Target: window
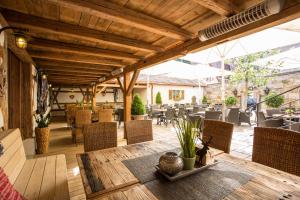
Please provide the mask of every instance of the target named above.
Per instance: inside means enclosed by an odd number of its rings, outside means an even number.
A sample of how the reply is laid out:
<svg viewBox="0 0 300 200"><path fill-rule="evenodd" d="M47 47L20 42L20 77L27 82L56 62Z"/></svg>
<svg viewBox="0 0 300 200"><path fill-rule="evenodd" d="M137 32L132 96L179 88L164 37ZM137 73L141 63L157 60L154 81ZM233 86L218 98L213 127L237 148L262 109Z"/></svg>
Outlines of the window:
<svg viewBox="0 0 300 200"><path fill-rule="evenodd" d="M169 100L180 101L184 99L184 90L169 90Z"/></svg>

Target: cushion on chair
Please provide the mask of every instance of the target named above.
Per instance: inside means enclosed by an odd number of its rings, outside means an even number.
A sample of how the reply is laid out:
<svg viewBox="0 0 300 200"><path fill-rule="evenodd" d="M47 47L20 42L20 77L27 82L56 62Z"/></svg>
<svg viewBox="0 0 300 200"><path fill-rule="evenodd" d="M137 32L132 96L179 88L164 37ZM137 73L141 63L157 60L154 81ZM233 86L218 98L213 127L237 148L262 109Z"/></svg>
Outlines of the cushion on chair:
<svg viewBox="0 0 300 200"><path fill-rule="evenodd" d="M10 182L7 176L2 168L0 168L0 199L9 200L25 200L25 198L20 195L13 187L13 186Z"/></svg>

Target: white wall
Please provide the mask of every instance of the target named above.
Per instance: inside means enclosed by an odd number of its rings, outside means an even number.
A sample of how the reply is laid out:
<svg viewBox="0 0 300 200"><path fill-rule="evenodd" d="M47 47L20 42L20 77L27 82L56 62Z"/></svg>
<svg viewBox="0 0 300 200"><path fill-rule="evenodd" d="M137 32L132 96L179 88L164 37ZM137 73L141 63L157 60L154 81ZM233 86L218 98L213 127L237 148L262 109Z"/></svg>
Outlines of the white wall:
<svg viewBox="0 0 300 200"><path fill-rule="evenodd" d="M195 96L196 98L196 102L200 103L199 102L199 100L202 99L203 93L203 89L201 86L199 90L199 87L183 86L179 86L161 85L153 85L153 104L155 104L156 95L159 91L161 93L162 99L162 103L165 104L184 103L191 103L192 101L192 97ZM184 99L180 101L177 101L169 100L169 90L184 90ZM151 93L151 89L149 92Z"/></svg>

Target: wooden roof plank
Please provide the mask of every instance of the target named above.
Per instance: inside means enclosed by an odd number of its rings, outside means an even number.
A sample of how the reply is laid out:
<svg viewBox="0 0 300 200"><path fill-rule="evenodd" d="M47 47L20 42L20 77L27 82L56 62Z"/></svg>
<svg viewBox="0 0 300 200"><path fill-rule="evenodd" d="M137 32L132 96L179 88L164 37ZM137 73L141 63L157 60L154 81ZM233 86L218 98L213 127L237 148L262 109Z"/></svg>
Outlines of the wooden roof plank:
<svg viewBox="0 0 300 200"><path fill-rule="evenodd" d="M105 43L123 47L132 49L145 51L152 52L156 52L163 51L163 47L156 46L146 42L139 40L132 39L113 34L80 26L52 20L25 14L1 8L1 12L5 18L11 25L16 26L22 28L26 28L32 31L37 30L44 31L55 34L69 36L80 39L84 39L89 40L95 42L99 41L100 42L105 42Z"/></svg>
<svg viewBox="0 0 300 200"><path fill-rule="evenodd" d="M90 0L89 2L78 0L51 0L63 6L67 6L75 10L91 14L92 15L97 16L104 19L110 20L131 26L154 33L176 39L183 40L189 39L193 37L193 34L187 31L168 22L149 16L143 13L132 10L104 0Z"/></svg>
<svg viewBox="0 0 300 200"><path fill-rule="evenodd" d="M231 1L232 0L193 0L202 6L211 10L217 13L222 16L229 16L237 13L240 12L240 11L237 6L234 5Z"/></svg>
<svg viewBox="0 0 300 200"><path fill-rule="evenodd" d="M142 57L134 55L129 53L110 50L97 48L96 47L92 47L61 42L50 40L37 38L33 38L29 43L29 47L32 48L37 48L65 52L74 53L91 55L98 56L103 56L109 58L125 59L134 60L142 59Z"/></svg>

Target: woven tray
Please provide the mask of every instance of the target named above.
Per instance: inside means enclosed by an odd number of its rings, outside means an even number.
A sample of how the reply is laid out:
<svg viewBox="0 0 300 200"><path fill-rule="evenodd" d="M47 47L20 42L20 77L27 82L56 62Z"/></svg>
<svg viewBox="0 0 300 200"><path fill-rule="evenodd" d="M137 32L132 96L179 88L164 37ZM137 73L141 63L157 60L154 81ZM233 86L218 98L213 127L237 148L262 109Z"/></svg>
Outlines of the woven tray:
<svg viewBox="0 0 300 200"><path fill-rule="evenodd" d="M183 170L176 174L172 176L164 172L160 169L158 165L155 166L156 170L167 179L172 182L177 180L191 175L194 174L198 173L215 165L219 162L217 161L214 162L214 163L199 167L195 167L194 169L190 170Z"/></svg>

